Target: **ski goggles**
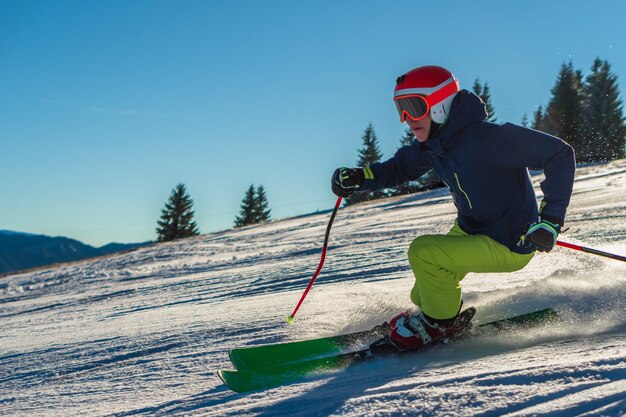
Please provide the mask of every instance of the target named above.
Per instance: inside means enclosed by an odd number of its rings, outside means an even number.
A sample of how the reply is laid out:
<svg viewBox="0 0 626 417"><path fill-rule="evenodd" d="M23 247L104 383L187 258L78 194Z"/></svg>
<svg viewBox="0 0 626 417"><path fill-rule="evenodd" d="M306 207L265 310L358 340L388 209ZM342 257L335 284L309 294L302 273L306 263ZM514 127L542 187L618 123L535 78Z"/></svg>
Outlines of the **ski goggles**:
<svg viewBox="0 0 626 417"><path fill-rule="evenodd" d="M430 109L430 105L424 96L417 94L411 94L395 97L394 100L395 104L400 117L400 121L404 122L407 117L415 121L421 120L428 115Z"/></svg>
<svg viewBox="0 0 626 417"><path fill-rule="evenodd" d="M424 87L400 89L394 92L394 100L402 123L407 117L415 121L420 120L427 116L431 109L448 98L455 95L459 90L458 80L452 77L440 85L433 87Z"/></svg>

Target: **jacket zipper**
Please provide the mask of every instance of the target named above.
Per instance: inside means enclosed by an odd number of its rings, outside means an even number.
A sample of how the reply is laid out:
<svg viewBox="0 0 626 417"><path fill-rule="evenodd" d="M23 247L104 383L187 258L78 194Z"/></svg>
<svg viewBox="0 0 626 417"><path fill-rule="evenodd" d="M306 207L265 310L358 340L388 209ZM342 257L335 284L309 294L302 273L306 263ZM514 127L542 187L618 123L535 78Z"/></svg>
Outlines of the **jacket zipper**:
<svg viewBox="0 0 626 417"><path fill-rule="evenodd" d="M472 204L467 194L463 189L460 184L458 176L456 172L454 172L454 176L456 180L457 185L459 189L464 195L469 205L470 209L473 209Z"/></svg>

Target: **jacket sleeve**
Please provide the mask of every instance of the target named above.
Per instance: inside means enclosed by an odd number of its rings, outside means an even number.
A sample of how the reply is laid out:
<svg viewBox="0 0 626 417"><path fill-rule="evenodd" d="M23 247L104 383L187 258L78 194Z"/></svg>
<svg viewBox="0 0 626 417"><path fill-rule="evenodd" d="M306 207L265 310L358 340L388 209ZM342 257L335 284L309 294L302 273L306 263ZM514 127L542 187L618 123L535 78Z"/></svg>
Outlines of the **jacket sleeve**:
<svg viewBox="0 0 626 417"><path fill-rule="evenodd" d="M541 207L541 214L564 220L567 208L572 194L575 171L575 160L573 148L562 140L554 136L535 130L518 126L509 122L494 129L489 141L490 152L486 152L494 156L492 165L502 168L516 168L525 167L539 169L543 169L545 178L540 184L544 197Z"/></svg>
<svg viewBox="0 0 626 417"><path fill-rule="evenodd" d="M393 157L386 161L381 163L374 163L363 168L365 176L365 181L361 188L362 191L371 191L380 189L393 187L408 181L418 179L432 168L425 152L420 150L419 144L415 143L400 148Z"/></svg>

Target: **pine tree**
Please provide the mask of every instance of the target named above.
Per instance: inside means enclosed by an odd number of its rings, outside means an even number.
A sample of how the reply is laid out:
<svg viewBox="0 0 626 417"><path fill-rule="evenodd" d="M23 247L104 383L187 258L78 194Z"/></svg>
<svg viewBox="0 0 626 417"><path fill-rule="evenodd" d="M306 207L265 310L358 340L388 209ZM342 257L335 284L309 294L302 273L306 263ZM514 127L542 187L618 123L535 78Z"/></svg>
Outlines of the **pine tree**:
<svg viewBox="0 0 626 417"><path fill-rule="evenodd" d="M497 119L491 100L490 90L488 85L485 81L485 85L481 85L480 81L477 77L473 85L473 92L480 97L483 102L484 102L487 113L488 114L487 121L494 123L498 120Z"/></svg>
<svg viewBox="0 0 626 417"><path fill-rule="evenodd" d="M370 122L365 131L362 137L363 143L363 148L359 152L359 159L356 166L362 167L377 162L383 157L378 144L378 140L373 127L372 123Z"/></svg>
<svg viewBox="0 0 626 417"><path fill-rule="evenodd" d="M542 106L539 106L537 110L534 112L533 119L531 126L533 129L538 130L542 130L541 128L543 123L544 115Z"/></svg>
<svg viewBox="0 0 626 417"><path fill-rule="evenodd" d="M358 151L359 157L357 164L358 167L363 167L379 161L383 156L378 144L378 140L371 121L362 135L363 147ZM359 202L380 198L386 194L380 191L376 191L374 192L356 192L345 200L346 204L353 204Z"/></svg>
<svg viewBox="0 0 626 417"><path fill-rule="evenodd" d="M271 212L264 188L261 184L257 189L254 197L255 203L255 223L265 222L271 220Z"/></svg>
<svg viewBox="0 0 626 417"><path fill-rule="evenodd" d="M264 187L261 184L256 190L253 184L251 185L246 192L242 201L240 213L235 220L234 226L238 227L265 222L271 220L271 213Z"/></svg>
<svg viewBox="0 0 626 417"><path fill-rule="evenodd" d="M521 126L524 127L528 128L530 125L530 123L528 117L526 113L524 113L521 119Z"/></svg>
<svg viewBox="0 0 626 417"><path fill-rule="evenodd" d="M546 112L546 116L543 121L543 130L560 138L567 142L575 149L578 162L582 162L587 161L589 156L582 153L581 152L585 146L585 127L583 119L584 109L584 99L582 85L582 73L574 69L572 62L562 64L555 85L552 90L552 97L548 105Z"/></svg>
<svg viewBox="0 0 626 417"><path fill-rule="evenodd" d="M165 207L162 211L156 232L158 241L169 241L198 235L199 233L196 223L193 221L194 211L192 211L193 201L187 192L184 184L180 183L171 192L168 202L166 202Z"/></svg>
<svg viewBox="0 0 626 417"><path fill-rule="evenodd" d="M584 87L585 101L585 117L587 137L583 141L577 151L578 160L595 161L607 161L625 157L625 149L626 126L623 114L623 106L619 94L617 76L611 73L611 68L609 63L596 58L592 66L590 75L586 78Z"/></svg>
<svg viewBox="0 0 626 417"><path fill-rule="evenodd" d="M544 123L545 115L543 108L543 106L539 106L537 110L534 112L531 127L536 130L544 131L543 127Z"/></svg>
<svg viewBox="0 0 626 417"><path fill-rule="evenodd" d="M257 203L256 194L255 190L254 185L250 185L244 196L240 209L240 214L236 217L234 225L236 227L241 227L252 224L256 223L257 215Z"/></svg>

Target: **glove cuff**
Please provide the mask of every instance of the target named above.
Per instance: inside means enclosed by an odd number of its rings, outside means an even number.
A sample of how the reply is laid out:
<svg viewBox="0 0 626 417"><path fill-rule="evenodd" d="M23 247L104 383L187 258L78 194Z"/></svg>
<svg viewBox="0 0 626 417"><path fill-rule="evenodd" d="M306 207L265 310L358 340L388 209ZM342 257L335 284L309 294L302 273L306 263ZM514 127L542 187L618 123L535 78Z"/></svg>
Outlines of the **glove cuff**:
<svg viewBox="0 0 626 417"><path fill-rule="evenodd" d="M359 187L362 186L366 178L365 171L365 170L370 168L369 167L368 165L367 167L360 169L355 170L357 171L358 183Z"/></svg>
<svg viewBox="0 0 626 417"><path fill-rule="evenodd" d="M366 178L368 180L372 180L374 179L374 175L372 170L370 166L366 165L359 170L360 178L363 182Z"/></svg>
<svg viewBox="0 0 626 417"><path fill-rule="evenodd" d="M556 217L548 215L540 215L541 221L548 223L559 233L564 223L563 219L560 219Z"/></svg>

